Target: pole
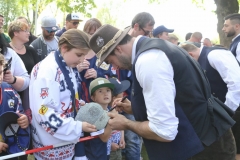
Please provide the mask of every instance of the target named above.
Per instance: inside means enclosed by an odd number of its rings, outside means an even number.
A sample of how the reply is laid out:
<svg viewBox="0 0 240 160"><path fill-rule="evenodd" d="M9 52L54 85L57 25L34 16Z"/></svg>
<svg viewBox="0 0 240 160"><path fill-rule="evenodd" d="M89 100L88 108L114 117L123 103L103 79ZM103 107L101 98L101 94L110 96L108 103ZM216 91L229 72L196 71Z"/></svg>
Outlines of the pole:
<svg viewBox="0 0 240 160"><path fill-rule="evenodd" d="M36 148L34 149L21 152L8 155L4 156L2 156L1 155L0 160L8 159L21 156L24 155L25 155L37 152L44 150L52 149L58 147L68 145L73 143L69 142L63 142L63 143L52 145L47 146L39 148ZM89 140L96 138L98 138L98 136L87 136L89 137L84 137L79 139L79 142L81 142Z"/></svg>

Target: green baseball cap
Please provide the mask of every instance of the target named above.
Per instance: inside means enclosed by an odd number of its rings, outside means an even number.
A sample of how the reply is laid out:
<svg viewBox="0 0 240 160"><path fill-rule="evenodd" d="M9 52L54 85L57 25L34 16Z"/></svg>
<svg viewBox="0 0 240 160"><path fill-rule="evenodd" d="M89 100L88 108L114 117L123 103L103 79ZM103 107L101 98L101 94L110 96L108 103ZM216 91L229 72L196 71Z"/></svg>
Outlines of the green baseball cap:
<svg viewBox="0 0 240 160"><path fill-rule="evenodd" d="M97 78L90 83L89 92L91 96L97 89L104 87L107 87L111 89L112 91L114 88L114 84L111 83L108 79L104 78Z"/></svg>

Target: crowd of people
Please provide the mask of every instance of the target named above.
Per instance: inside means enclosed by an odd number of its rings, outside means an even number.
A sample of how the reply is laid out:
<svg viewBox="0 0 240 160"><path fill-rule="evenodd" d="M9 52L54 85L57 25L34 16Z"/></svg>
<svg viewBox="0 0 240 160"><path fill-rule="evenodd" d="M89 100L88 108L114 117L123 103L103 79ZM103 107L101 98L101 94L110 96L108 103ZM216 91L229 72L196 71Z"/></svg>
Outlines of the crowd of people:
<svg viewBox="0 0 240 160"><path fill-rule="evenodd" d="M240 14L236 13L226 16L224 26L222 30L227 36L234 38L229 50L219 45L213 45L209 38L203 39L201 32L186 33L185 42L179 42L179 38L173 33L175 29L170 29L162 25L155 27L155 21L152 15L146 12L140 12L134 17L131 24L122 30L108 24L103 25L98 19L92 18L86 21L83 30L78 29L79 23L83 21L77 13L71 13L67 15L65 25L62 29L58 28L55 17L49 16L44 16L41 21L42 34L37 38L30 32L31 26L28 20L24 17L19 17L8 25L8 35L2 32L0 34L0 79L1 85L0 99L1 105L0 118L9 112L16 113L17 117L14 122L6 119L0 122L0 157L12 154L29 149L40 148L46 146L55 145L55 148L34 152L33 155L36 160L88 160L123 160L142 160L141 153L142 145L145 146L150 160L240 160L240 66ZM27 155L19 157L15 156L12 160L27 160ZM83 142L78 139L91 136L97 136L92 139ZM4 17L0 14L0 29L3 25ZM26 135L30 140L26 141Z"/></svg>

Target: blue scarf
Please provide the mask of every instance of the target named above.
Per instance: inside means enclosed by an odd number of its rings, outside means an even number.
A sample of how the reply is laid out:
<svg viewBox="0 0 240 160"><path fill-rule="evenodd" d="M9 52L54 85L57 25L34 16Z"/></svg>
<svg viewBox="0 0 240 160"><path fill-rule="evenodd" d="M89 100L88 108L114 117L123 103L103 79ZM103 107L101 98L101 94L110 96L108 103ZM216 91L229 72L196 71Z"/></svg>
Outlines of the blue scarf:
<svg viewBox="0 0 240 160"><path fill-rule="evenodd" d="M74 109L74 119L77 114L75 100L75 91L73 83L71 80L70 75L69 77L70 73L71 72L67 69L67 65L63 59L59 50L55 51L55 59L57 63L63 74L67 84L67 89L69 89L71 93L72 105ZM75 155L76 157L80 157L85 156L85 152L84 143L82 142L80 142L75 145ZM78 72L76 68L73 68L77 82L78 83L80 83L80 78L79 80ZM79 88L81 87L77 87ZM79 93L79 89L78 90Z"/></svg>

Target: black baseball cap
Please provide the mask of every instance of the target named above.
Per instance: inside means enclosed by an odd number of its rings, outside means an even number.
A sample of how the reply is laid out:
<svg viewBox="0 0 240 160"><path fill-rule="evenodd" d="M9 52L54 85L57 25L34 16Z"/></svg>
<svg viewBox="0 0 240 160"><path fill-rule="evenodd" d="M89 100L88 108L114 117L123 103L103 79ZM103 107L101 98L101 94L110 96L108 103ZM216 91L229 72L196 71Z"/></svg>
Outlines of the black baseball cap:
<svg viewBox="0 0 240 160"><path fill-rule="evenodd" d="M171 33L175 30L173 29L169 29L164 26L164 25L160 25L162 26L159 26L153 30L153 36L155 37L159 34L163 32L166 32Z"/></svg>
<svg viewBox="0 0 240 160"><path fill-rule="evenodd" d="M113 85L114 83L113 96L115 96L127 90L130 86L130 82L127 80L120 81L116 78L109 78L109 80Z"/></svg>

